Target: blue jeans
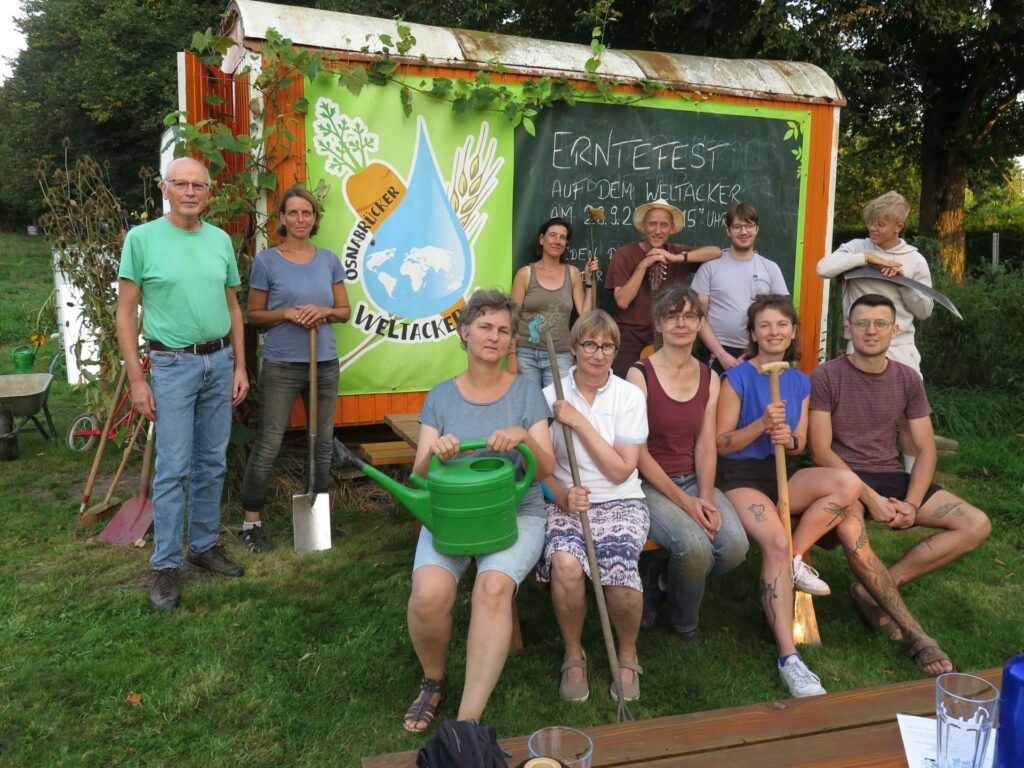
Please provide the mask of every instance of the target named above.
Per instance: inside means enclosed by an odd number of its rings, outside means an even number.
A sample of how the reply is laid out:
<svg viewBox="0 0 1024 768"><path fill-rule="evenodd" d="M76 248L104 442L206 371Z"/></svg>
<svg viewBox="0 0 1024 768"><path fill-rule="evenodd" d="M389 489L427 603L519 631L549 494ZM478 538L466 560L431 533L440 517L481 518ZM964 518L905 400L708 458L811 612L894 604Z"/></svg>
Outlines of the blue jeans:
<svg viewBox="0 0 1024 768"><path fill-rule="evenodd" d="M698 524L685 512L645 481L642 486L648 502L651 520L649 535L661 547L670 552L667 579L672 624L677 632L689 632L698 626L700 608L707 580L727 572L744 561L749 546L746 534L734 508L724 495L716 488L714 494L714 503L722 518L722 526L712 542ZM695 496L699 493L695 475L672 477L673 482L686 493Z"/></svg>
<svg viewBox="0 0 1024 768"><path fill-rule="evenodd" d="M519 364L519 374L535 382L541 389L553 383L553 377L548 353L546 349L538 349L520 346L517 350L517 357ZM573 360L570 352L558 352L556 355L560 376L564 378L573 364Z"/></svg>
<svg viewBox="0 0 1024 768"><path fill-rule="evenodd" d="M154 568L180 568L183 561L182 533L185 521L187 489L188 542L193 551L204 552L217 543L219 537L221 496L227 464L226 452L231 430L234 352L231 346L207 355L151 351L151 384L156 404L156 460L152 491L154 511L154 552L150 561Z"/></svg>
<svg viewBox="0 0 1024 768"><path fill-rule="evenodd" d="M241 502L244 511L260 512L264 505L267 487L271 471L276 461L296 398L302 396L304 404L308 398L309 374L309 363L285 362L263 359L259 381L260 414L258 434L249 456L242 485ZM317 440L315 448L316 460L313 492L326 492L329 486L335 413L338 394L339 366L336 359L317 364Z"/></svg>

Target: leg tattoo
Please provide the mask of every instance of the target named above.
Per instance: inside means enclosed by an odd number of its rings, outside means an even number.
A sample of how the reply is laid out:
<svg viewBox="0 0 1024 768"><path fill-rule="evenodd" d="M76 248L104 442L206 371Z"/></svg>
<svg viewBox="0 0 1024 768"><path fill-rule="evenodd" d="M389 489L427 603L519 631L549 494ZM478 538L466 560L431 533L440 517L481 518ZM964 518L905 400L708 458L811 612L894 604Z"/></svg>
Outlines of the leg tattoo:
<svg viewBox="0 0 1024 768"><path fill-rule="evenodd" d="M954 516L963 516L964 512L961 508L962 501L956 501L940 505L933 514L934 519L940 519L948 514L949 512L953 512Z"/></svg>
<svg viewBox="0 0 1024 768"><path fill-rule="evenodd" d="M849 509L848 505L841 505L834 502L829 502L825 507L825 511L833 515L832 520L828 523L827 527L832 528L844 519L847 514Z"/></svg>
<svg viewBox="0 0 1024 768"><path fill-rule="evenodd" d="M761 504L753 504L749 507L749 511L753 514L755 521L760 523L766 521L765 506Z"/></svg>
<svg viewBox="0 0 1024 768"><path fill-rule="evenodd" d="M774 627L776 616L774 605L774 601L778 599L777 584L779 576L777 575L771 584L763 578L760 579L760 596L770 626Z"/></svg>

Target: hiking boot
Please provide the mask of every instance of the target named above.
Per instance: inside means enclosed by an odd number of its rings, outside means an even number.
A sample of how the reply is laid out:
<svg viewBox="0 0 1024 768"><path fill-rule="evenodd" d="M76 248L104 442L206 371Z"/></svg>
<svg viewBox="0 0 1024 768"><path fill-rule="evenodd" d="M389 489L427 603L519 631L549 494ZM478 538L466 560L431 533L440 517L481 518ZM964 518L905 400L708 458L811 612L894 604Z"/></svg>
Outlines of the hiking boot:
<svg viewBox="0 0 1024 768"><path fill-rule="evenodd" d="M249 529L244 529L240 531L240 536L243 542L250 552L257 553L264 553L273 550L274 546L264 532L262 526L255 526Z"/></svg>
<svg viewBox="0 0 1024 768"><path fill-rule="evenodd" d="M795 555L793 562L793 585L796 590L815 596L826 596L830 594L830 587L819 576L817 571L802 561L802 555Z"/></svg>
<svg viewBox="0 0 1024 768"><path fill-rule="evenodd" d="M696 627L691 630L685 631L680 631L676 630L676 635L682 643L686 645L697 646L703 644L703 637L699 627Z"/></svg>
<svg viewBox="0 0 1024 768"><path fill-rule="evenodd" d="M180 597L180 578L179 569L170 567L154 570L153 581L149 596L150 605L154 610L161 611L171 610L178 605Z"/></svg>
<svg viewBox="0 0 1024 768"><path fill-rule="evenodd" d="M235 577L241 577L244 573L244 569L229 559L225 553L222 546L218 544L201 553L197 553L190 548L184 560L192 567L214 573Z"/></svg>
<svg viewBox="0 0 1024 768"><path fill-rule="evenodd" d="M788 688L790 693L794 697L806 697L826 694L826 690L821 685L820 680L806 665L798 655L791 655L779 669L780 676Z"/></svg>
<svg viewBox="0 0 1024 768"><path fill-rule="evenodd" d="M667 601L668 594L666 590L661 588L659 583L660 575L667 572L667 567L662 564L653 564L648 571L647 580L644 586L642 615L640 625L641 629L649 629L654 625L659 608Z"/></svg>

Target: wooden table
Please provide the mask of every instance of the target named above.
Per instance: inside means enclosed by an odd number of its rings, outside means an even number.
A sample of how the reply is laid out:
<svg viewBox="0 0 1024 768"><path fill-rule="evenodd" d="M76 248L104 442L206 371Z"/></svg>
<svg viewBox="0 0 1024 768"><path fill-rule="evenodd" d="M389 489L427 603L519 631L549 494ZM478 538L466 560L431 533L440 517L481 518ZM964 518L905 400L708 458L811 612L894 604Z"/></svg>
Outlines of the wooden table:
<svg viewBox="0 0 1024 768"><path fill-rule="evenodd" d="M418 444L420 430L419 413L397 413L395 414L386 414L384 418L385 424L393 430L398 436L404 440L415 450Z"/></svg>
<svg viewBox="0 0 1024 768"><path fill-rule="evenodd" d="M794 699L585 729L595 743L594 768L617 766L640 766L656 768L907 768L896 718L897 713L934 717L935 680L923 680L849 691L820 697ZM407 768L415 765L415 751L363 758L363 768ZM514 767L527 758L526 736L500 740L503 747L514 754L507 764ZM1001 679L1001 668L976 673L999 686Z"/></svg>

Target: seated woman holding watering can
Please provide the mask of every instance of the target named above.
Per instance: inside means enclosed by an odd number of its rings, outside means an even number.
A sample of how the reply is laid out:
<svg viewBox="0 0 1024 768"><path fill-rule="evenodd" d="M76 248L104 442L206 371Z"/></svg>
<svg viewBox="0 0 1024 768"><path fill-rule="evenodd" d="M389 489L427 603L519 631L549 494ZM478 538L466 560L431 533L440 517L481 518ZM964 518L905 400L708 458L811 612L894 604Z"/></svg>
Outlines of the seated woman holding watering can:
<svg viewBox="0 0 1024 768"><path fill-rule="evenodd" d="M616 322L602 309L582 315L573 326L569 344L577 365L562 375L563 399L557 399L554 383L543 390L558 423L551 426L557 464L549 483L556 503L547 505L547 539L544 558L538 568L538 579L551 582L553 607L565 645L565 658L561 668L560 697L573 701L585 701L589 695L586 660L581 638L586 609L586 576L592 575L579 513L587 512L611 626L615 629L622 696L627 701L638 700L640 693L636 643L642 611L642 583L637 563L647 537L650 517L636 466L648 433L646 402L640 389L611 373L620 338ZM570 427L581 485L574 485L563 425ZM611 689L612 699L618 699L614 684Z"/></svg>
<svg viewBox="0 0 1024 768"><path fill-rule="evenodd" d="M516 332L518 308L508 295L499 290L478 290L472 295L458 319L458 333L468 358L466 371L435 386L428 395L420 415L421 432L413 471L426 477L433 455L445 462L459 454L462 442L486 439L487 450L520 463L516 447L522 443L535 455L537 479L549 475L555 463L547 424L550 413L539 389L526 379L510 373L501 366ZM517 586L533 568L543 549L545 513L540 487L532 483L519 505L516 517L519 538L507 549L476 557L477 573L472 593L472 607L467 641L465 678L457 718L479 720L504 665L509 649L513 623L512 600ZM408 610L409 633L423 670L419 694L405 715L404 729L414 732L427 730L447 693L446 654L451 635L451 614L459 580L473 558L438 553L432 533L424 526L417 545Z"/></svg>
<svg viewBox="0 0 1024 768"><path fill-rule="evenodd" d="M796 357L798 318L790 297L772 294L758 296L749 307L747 328L750 339L745 361L724 373L717 412L718 484L738 513L748 536L757 543L763 557L758 592L777 644L779 674L793 697L823 695L826 691L796 651L793 632L794 588L810 594L827 595L830 587L801 558L826 532L841 526L860 492L860 480L850 471L814 467L797 470L788 480L788 494L792 514L800 516L791 533L786 529L777 505L782 493L774 462L775 446L783 446L788 456L798 456L806 446L810 382L806 375L787 364ZM779 378L781 401L772 403L769 376L761 371L765 365L787 362Z"/></svg>
<svg viewBox="0 0 1024 768"><path fill-rule="evenodd" d="M310 333L316 333L318 438L315 453L315 487L308 492L326 492L330 476L331 452L339 371L334 334L328 324L348 321L351 312L344 284L344 271L336 253L313 245L309 239L318 232L321 213L317 199L303 187L292 187L283 194L279 205L277 233L285 238L277 247L258 252L253 264L247 304L247 321L253 326L266 329L259 385L260 414L257 437L246 466L241 493L244 521L240 536L248 549L256 554L273 550L273 545L263 531L260 519L270 473L276 460L296 397L309 393L310 357Z"/></svg>

